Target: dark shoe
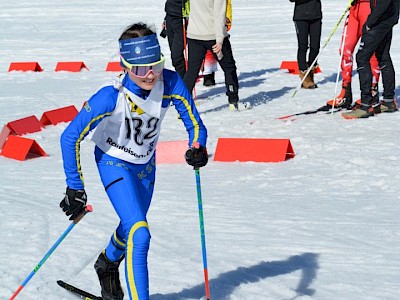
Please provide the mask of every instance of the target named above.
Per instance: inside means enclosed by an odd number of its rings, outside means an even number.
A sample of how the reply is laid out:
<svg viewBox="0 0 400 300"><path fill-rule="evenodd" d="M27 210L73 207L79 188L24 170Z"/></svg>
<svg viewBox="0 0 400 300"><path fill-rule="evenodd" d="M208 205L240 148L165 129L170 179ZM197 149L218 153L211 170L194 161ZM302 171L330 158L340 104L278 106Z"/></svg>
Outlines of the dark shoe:
<svg viewBox="0 0 400 300"><path fill-rule="evenodd" d="M339 95L333 99L329 100L326 105L329 107L340 108L351 109L352 107L352 94L351 83L346 84L348 85L343 85L341 91Z"/></svg>
<svg viewBox="0 0 400 300"><path fill-rule="evenodd" d="M352 119L367 118L371 116L374 116L374 108L373 110L372 106L367 106L361 105L361 107L357 109L350 111L351 112L342 113L342 117L346 119Z"/></svg>
<svg viewBox="0 0 400 300"><path fill-rule="evenodd" d="M210 86L214 86L216 85L215 78L215 74L214 72L210 74L208 74L203 76L203 85L208 87Z"/></svg>
<svg viewBox="0 0 400 300"><path fill-rule="evenodd" d="M398 111L398 106L396 100L391 101L387 99L383 99L380 104L379 106L380 110L380 112L385 113L390 113Z"/></svg>
<svg viewBox="0 0 400 300"><path fill-rule="evenodd" d="M99 256L94 266L100 282L102 299L105 300L123 300L124 296L120 282L119 275L119 270L118 270L121 260L116 262L109 261L105 254L104 250Z"/></svg>
<svg viewBox="0 0 400 300"><path fill-rule="evenodd" d="M239 98L237 94L231 94L228 96L228 100L229 104L233 104L233 105L237 106L237 104L239 100Z"/></svg>

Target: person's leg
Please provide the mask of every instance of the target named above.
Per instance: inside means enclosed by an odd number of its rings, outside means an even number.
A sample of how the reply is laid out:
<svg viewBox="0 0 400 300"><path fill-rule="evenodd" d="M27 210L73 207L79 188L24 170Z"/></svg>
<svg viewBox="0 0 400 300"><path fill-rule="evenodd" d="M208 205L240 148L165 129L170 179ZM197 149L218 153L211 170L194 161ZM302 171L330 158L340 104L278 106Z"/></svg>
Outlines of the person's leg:
<svg viewBox="0 0 400 300"><path fill-rule="evenodd" d="M146 216L150 203L154 187L155 173L154 157L148 164L140 165L131 164L105 156L107 159L101 159L97 162L102 181L111 202L120 219L120 224L116 231L121 238L116 238L123 243L117 245L123 248L125 242L125 274L129 297L132 299L149 299L147 261L147 257L150 241L150 234L147 223ZM122 251L111 241L107 247L105 255L108 260L114 258Z"/></svg>
<svg viewBox="0 0 400 300"><path fill-rule="evenodd" d="M204 58L206 54L207 48L204 44L208 41L203 41L187 38L188 46L188 69L183 79L186 86L191 94L193 90L198 76L198 74L200 69Z"/></svg>
<svg viewBox="0 0 400 300"><path fill-rule="evenodd" d="M228 96L228 100L230 104L238 105L239 98L238 94L239 86L236 63L234 59L231 45L228 37L226 37L223 42L222 50L223 58L217 62L219 63L224 73L226 90L226 95Z"/></svg>
<svg viewBox="0 0 400 300"><path fill-rule="evenodd" d="M372 88L372 76L370 64L370 60L377 47L379 43L376 42L376 32L371 30L371 31L363 33L359 49L356 55L357 66L357 70L359 74L360 87L361 93L361 103L365 106L370 106L372 103L371 86Z"/></svg>
<svg viewBox="0 0 400 300"><path fill-rule="evenodd" d="M353 58L354 50L362 34L359 31L361 26L353 8L349 15L347 24L347 28L344 28L342 36L342 40L339 51L342 57L341 64L342 86L347 86L352 83L353 62Z"/></svg>
<svg viewBox="0 0 400 300"><path fill-rule="evenodd" d="M314 20L310 22L309 32L310 40L310 49L307 64L308 67L311 68L308 75L308 81L310 84L310 88L317 88L317 85L315 83L314 79L314 75L315 71L318 66L318 62L316 60L318 56L319 53L321 36L322 20L320 19L316 20Z"/></svg>
<svg viewBox="0 0 400 300"><path fill-rule="evenodd" d="M359 39L362 35L362 29L368 17L371 12L370 4L368 1L364 1L357 4L356 5L356 15L359 26L358 27L358 37ZM370 64L372 75L372 82L373 86L377 86L379 79L380 76L379 65L376 57L374 53L370 60Z"/></svg>
<svg viewBox="0 0 400 300"><path fill-rule="evenodd" d="M321 33L322 23L322 19L317 19L319 20L313 20L310 24L309 28L310 44L310 49L307 64L308 66L312 66L311 65L317 57L319 53L320 49ZM316 61L315 66L318 65Z"/></svg>
<svg viewBox="0 0 400 300"><path fill-rule="evenodd" d="M383 92L383 99L389 99L393 100L395 93L395 72L390 54L390 50L392 38L392 28L387 34L380 44L376 50L376 55L379 62L379 66L382 74L383 87L384 91Z"/></svg>
<svg viewBox="0 0 400 300"><path fill-rule="evenodd" d="M308 66L307 65L307 58L306 60L309 40L308 42L309 30L309 22L305 21L294 21L295 25L297 37L298 45L297 56L298 66L301 71L307 70Z"/></svg>
<svg viewBox="0 0 400 300"><path fill-rule="evenodd" d="M359 36L358 32L359 28L359 24L357 16L357 12L354 6L350 10L349 15L345 22L342 32L342 36L340 45L339 49L339 53L341 58L340 62L342 82L342 86L339 95L332 99L327 102L327 107L330 108L333 106L337 108L344 108L349 109L352 105L353 100L352 93L352 86L353 56L354 50L359 40Z"/></svg>
<svg viewBox="0 0 400 300"><path fill-rule="evenodd" d="M184 51L185 47L184 42L183 22L181 18L167 16L166 17L167 35L169 46L171 52L171 56L172 64L179 75L183 78L185 74L186 70Z"/></svg>
<svg viewBox="0 0 400 300"><path fill-rule="evenodd" d="M357 66L357 70L359 74L361 97L361 101L360 108L348 113L343 113L342 116L348 119L361 118L367 118L374 115L374 108L372 108L374 99L371 91L372 89L372 74L370 64L370 60L375 51L379 48L383 40L384 40L391 28L382 23L368 30L367 32L364 25L364 30L362 36L359 49L356 56ZM381 57L376 53L378 61Z"/></svg>

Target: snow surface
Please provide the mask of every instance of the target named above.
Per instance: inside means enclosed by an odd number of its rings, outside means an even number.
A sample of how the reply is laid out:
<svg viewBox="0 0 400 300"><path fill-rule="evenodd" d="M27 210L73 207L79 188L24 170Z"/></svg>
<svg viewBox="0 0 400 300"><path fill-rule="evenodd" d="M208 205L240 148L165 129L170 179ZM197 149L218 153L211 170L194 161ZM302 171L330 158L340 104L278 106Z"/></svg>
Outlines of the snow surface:
<svg viewBox="0 0 400 300"><path fill-rule="evenodd" d="M280 116L318 107L334 96L339 57L338 51L342 24L320 56L321 73L316 75L319 88L312 91L302 90L292 99L299 78L279 69L282 60L296 60L297 42L292 18L293 4L288 1L256 0L233 0L234 17L231 40L239 74L241 99L252 103L254 109L235 113L229 111L224 93L222 70L217 72L217 87L205 88L198 83L199 109L209 132L209 152L213 154L219 137L289 138L296 153L295 158L282 163L222 163L211 161L201 172L208 264L212 299L355 299L400 299L399 137L400 113L386 114L363 120L345 120L338 114L305 116L286 122L276 119ZM164 0L78 1L21 0L0 2L0 125L31 115L39 117L47 110L73 105L78 107L115 74L104 71L108 62L117 60L117 38L126 26L138 21L154 24L159 32L164 15ZM50 156L21 162L0 156L0 299L8 299L33 269L70 223L58 206L66 188L58 139L67 125L63 123L26 136L35 140ZM156 189L148 217L152 235L149 258L151 300L188 299L205 299L195 176L193 170L185 164L165 165L158 165ZM94 162L92 142L84 141L81 148L87 195L95 210L78 224L20 293L17 299L75 299L72 295L57 286L56 280L62 279L99 295L100 289L93 265L99 253L106 245L118 221L100 182ZM348 1L324 0L322 46L343 13ZM161 141L186 139L186 131L172 108L164 121ZM53 72L58 61L83 61L90 68L79 73ZM9 63L18 61L38 61L44 72L8 72ZM395 26L391 53L399 79L400 72L400 26ZM171 68L167 40L159 39L167 59L167 67ZM354 72L354 97L358 97L358 75ZM400 96L400 85L395 90Z"/></svg>

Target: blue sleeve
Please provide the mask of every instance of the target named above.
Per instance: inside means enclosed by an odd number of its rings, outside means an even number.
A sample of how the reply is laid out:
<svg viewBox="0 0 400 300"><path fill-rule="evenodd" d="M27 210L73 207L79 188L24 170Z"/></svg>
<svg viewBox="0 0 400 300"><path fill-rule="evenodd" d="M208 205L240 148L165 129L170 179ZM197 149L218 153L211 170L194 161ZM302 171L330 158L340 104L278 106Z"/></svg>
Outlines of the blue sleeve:
<svg viewBox="0 0 400 300"><path fill-rule="evenodd" d="M178 112L180 117L183 122L186 129L189 135L189 148L193 143L198 142L202 146L206 147L207 137L207 130L202 121L195 105L195 103L191 95L185 85L183 81L177 73L169 70L165 70L163 74L164 76L164 82L166 86L166 94L164 97L170 98L175 107Z"/></svg>
<svg viewBox="0 0 400 300"><path fill-rule="evenodd" d="M63 162L64 170L66 177L66 184L73 189L84 189L84 181L81 169L80 158L80 143L90 131L95 128L100 121L111 114L115 108L118 95L118 91L111 86L108 86L101 89L88 100L84 105L81 110L68 126L62 134L60 140Z"/></svg>

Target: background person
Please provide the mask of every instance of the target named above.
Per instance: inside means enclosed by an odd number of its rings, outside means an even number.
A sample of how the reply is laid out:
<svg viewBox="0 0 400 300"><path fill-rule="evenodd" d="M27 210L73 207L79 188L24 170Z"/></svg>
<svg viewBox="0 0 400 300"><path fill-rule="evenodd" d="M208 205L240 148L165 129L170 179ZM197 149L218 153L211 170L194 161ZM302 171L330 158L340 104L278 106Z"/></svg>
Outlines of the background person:
<svg viewBox="0 0 400 300"><path fill-rule="evenodd" d="M342 57L341 62L341 66L342 88L340 94L327 102L327 108L332 108L333 105L336 108L345 108L349 109L358 105L357 102L352 106L353 102L351 82L352 84L353 57L355 48L361 37L362 33L363 27L371 11L370 4L370 0L354 0L350 9L348 17L345 23L342 35L342 39L339 51ZM378 103L379 101L378 85L380 74L378 62L374 53L370 60L372 76L372 92L375 98L375 102Z"/></svg>
<svg viewBox="0 0 400 300"><path fill-rule="evenodd" d="M226 14L227 4L226 0L192 0L190 4L190 11L187 35L188 39L188 69L184 77L184 81L189 91L192 92L196 82L201 66L206 54L207 50L212 50L220 65L224 73L226 90L226 94L228 97L228 102L237 109L238 105L239 97L238 93L239 87L236 64L233 56L232 49L227 31L226 22Z"/></svg>
<svg viewBox="0 0 400 300"><path fill-rule="evenodd" d="M393 32L393 26L398 23L399 15L400 0L371 0L371 13L368 17L363 28L360 46L356 56L357 66L357 70L359 75L361 94L361 104L359 108L351 112L341 114L345 119L367 118L381 112L394 112L398 110L395 98L395 73L390 54L390 50ZM382 76L383 86L383 99L380 105L374 105L374 98L371 92L373 82L371 68L369 63L374 52L378 60Z"/></svg>
<svg viewBox="0 0 400 300"><path fill-rule="evenodd" d="M295 3L293 19L295 25L298 43L297 57L300 79L303 80L309 68L319 54L320 47L322 20L322 15L321 0L289 0ZM318 88L314 81L314 74L317 67L317 61L302 83L302 88L311 89ZM308 55L307 59L307 52L310 48Z"/></svg>

